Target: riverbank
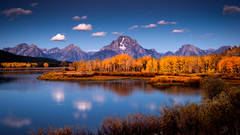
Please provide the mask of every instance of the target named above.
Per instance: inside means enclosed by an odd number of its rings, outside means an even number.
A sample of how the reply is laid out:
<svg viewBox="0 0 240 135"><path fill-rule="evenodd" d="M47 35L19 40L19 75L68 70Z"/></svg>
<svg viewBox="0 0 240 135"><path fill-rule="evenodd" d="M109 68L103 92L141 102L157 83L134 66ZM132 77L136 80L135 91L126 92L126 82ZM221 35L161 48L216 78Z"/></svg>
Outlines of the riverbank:
<svg viewBox="0 0 240 135"><path fill-rule="evenodd" d="M69 68L67 67L33 67L25 68L27 67L24 67L20 68L0 68L0 74L23 74L27 73L25 74L34 73L43 73L53 71L62 71L69 70Z"/></svg>
<svg viewBox="0 0 240 135"><path fill-rule="evenodd" d="M229 83L230 84L240 84L240 79L239 75L225 74L216 73L212 74L161 74L151 73L131 72L86 72L66 71L53 71L42 74L37 78L40 80L51 80L55 81L74 80L87 80L85 81L91 80L95 81L96 80L101 80L99 81L106 80L110 80L131 79L144 80L148 81L148 83L158 87L173 86L199 86L201 82L204 78L220 78Z"/></svg>
<svg viewBox="0 0 240 135"><path fill-rule="evenodd" d="M43 74L38 77L39 80L51 80L56 81L73 80L84 80L88 81L90 80L94 81L98 80L102 81L103 80L117 80L126 79L143 80L150 80L156 74L146 73L148 74L140 73L108 73L100 72L102 73L92 72L87 72L87 73L71 71L55 71L51 72L48 72Z"/></svg>

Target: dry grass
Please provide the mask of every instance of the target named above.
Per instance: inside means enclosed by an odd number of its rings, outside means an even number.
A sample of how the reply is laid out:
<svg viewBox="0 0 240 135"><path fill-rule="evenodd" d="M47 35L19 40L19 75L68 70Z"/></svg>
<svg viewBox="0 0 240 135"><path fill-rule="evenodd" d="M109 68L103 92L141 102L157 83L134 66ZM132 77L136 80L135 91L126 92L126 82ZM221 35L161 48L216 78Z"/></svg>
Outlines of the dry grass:
<svg viewBox="0 0 240 135"><path fill-rule="evenodd" d="M158 86L159 84L159 86L168 85L199 85L200 83L201 77L195 76L157 76L153 78L149 81L149 82L154 85Z"/></svg>
<svg viewBox="0 0 240 135"><path fill-rule="evenodd" d="M103 73L87 72L83 72L67 71L62 72L64 71L59 72L55 71L53 72L48 72L38 77L38 79L43 80L111 80L128 79L137 79L146 80L151 78L152 74L146 74L134 73L130 74L126 73Z"/></svg>

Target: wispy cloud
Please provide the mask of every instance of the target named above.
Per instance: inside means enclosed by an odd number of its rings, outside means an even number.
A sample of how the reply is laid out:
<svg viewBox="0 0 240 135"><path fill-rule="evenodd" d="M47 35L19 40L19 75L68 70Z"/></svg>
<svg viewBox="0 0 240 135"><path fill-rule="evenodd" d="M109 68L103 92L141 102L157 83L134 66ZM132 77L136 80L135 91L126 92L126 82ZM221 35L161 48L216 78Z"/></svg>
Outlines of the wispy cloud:
<svg viewBox="0 0 240 135"><path fill-rule="evenodd" d="M95 32L97 33L92 33L92 36L95 37L101 37L106 36L107 33L105 32Z"/></svg>
<svg viewBox="0 0 240 135"><path fill-rule="evenodd" d="M124 33L120 32L122 33L118 32L112 32L113 35L122 35Z"/></svg>
<svg viewBox="0 0 240 135"><path fill-rule="evenodd" d="M65 35L61 34L58 34L54 36L49 40L56 41L66 41L66 39Z"/></svg>
<svg viewBox="0 0 240 135"><path fill-rule="evenodd" d="M158 24L162 25L175 24L177 23L175 22L168 22L164 20L161 20L157 22Z"/></svg>
<svg viewBox="0 0 240 135"><path fill-rule="evenodd" d="M91 24L87 24L83 23L78 25L74 27L73 26L73 30L83 31L87 31L92 30L92 25Z"/></svg>
<svg viewBox="0 0 240 135"><path fill-rule="evenodd" d="M39 3L35 2L33 3L32 4L31 2L30 7L35 7L39 5Z"/></svg>
<svg viewBox="0 0 240 135"><path fill-rule="evenodd" d="M77 16L75 16L71 19L76 20L83 20L87 19L87 16L81 16L83 17Z"/></svg>
<svg viewBox="0 0 240 135"><path fill-rule="evenodd" d="M155 24L151 24L142 26L144 28L156 28L158 26Z"/></svg>
<svg viewBox="0 0 240 135"><path fill-rule="evenodd" d="M225 15L229 14L233 14L240 13L240 7L236 6L231 6L225 5L223 9L223 14Z"/></svg>
<svg viewBox="0 0 240 135"><path fill-rule="evenodd" d="M12 18L10 19L14 19L14 18L19 16L22 15L28 15L32 14L32 11L31 10L27 10L20 8L13 8L6 10L2 11L2 14L7 15L5 16Z"/></svg>
<svg viewBox="0 0 240 135"><path fill-rule="evenodd" d="M137 29L139 26L138 25L134 25L130 27L129 30Z"/></svg>
<svg viewBox="0 0 240 135"><path fill-rule="evenodd" d="M182 33L187 32L185 30L181 29L175 29L171 31L174 33Z"/></svg>

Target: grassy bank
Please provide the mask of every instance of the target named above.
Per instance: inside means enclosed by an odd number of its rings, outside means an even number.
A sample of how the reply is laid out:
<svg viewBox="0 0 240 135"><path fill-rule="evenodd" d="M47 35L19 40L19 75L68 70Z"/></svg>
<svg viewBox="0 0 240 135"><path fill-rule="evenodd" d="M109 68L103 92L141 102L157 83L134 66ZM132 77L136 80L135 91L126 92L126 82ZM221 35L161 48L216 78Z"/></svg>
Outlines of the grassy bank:
<svg viewBox="0 0 240 135"><path fill-rule="evenodd" d="M124 118L106 118L98 129L94 131L91 131L86 128L71 128L67 127L59 129L55 129L51 128L47 129L40 129L31 135L204 135L208 134L215 135L238 135L240 132L240 109L239 111L240 103L240 89L234 89L227 85L223 80L219 79L204 79L202 82L202 87L206 91L206 95L205 95L201 104L196 104L194 103L182 105L164 106L160 107L160 114L158 115L130 114Z"/></svg>
<svg viewBox="0 0 240 135"><path fill-rule="evenodd" d="M66 71L56 71L54 72L48 72L38 77L38 79L43 80L57 80L61 81L68 80L111 80L128 79L134 79L149 80L155 74L151 74L147 73L148 74L140 73L118 73L96 72L90 72L84 73L84 72Z"/></svg>
<svg viewBox="0 0 240 135"><path fill-rule="evenodd" d="M199 86L200 84L200 82L202 78L197 76L167 76L163 75L165 76L157 76L153 78L148 82L152 84L155 86L170 86L174 85L189 86Z"/></svg>
<svg viewBox="0 0 240 135"><path fill-rule="evenodd" d="M38 79L43 80L52 80L56 81L73 80L112 80L127 79L131 79L146 80L151 84L154 86L160 87L177 86L200 86L201 81L205 78L221 78L226 82L233 84L239 85L240 83L240 79L238 74L222 74L218 73L210 74L198 74L200 73L192 74L161 74L151 73L131 72L87 72L67 71L53 71L45 73L44 74L38 77Z"/></svg>

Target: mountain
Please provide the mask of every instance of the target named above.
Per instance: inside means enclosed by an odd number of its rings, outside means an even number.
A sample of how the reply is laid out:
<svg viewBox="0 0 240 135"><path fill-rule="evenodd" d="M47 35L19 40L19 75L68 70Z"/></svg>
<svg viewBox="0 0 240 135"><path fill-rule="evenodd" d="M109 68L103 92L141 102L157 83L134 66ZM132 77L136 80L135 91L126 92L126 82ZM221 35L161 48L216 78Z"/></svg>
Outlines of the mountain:
<svg viewBox="0 0 240 135"><path fill-rule="evenodd" d="M223 46L215 50L216 49L210 49L212 48L205 50L203 50L194 46L189 44L184 44L186 45L183 45L180 49L175 52L175 55L180 56L200 56L212 54L218 54L225 51L226 50L232 47L230 46Z"/></svg>
<svg viewBox="0 0 240 135"><path fill-rule="evenodd" d="M185 44L187 45L183 45L179 50L175 52L175 55L180 56L201 56L206 54L204 50L201 50L201 49L189 44Z"/></svg>
<svg viewBox="0 0 240 135"><path fill-rule="evenodd" d="M45 57L45 56L42 50L37 47L38 46L31 44L33 45L28 45L25 43L21 43L23 44L16 45L15 47L11 48L5 48L2 50L18 55L26 56L39 57Z"/></svg>
<svg viewBox="0 0 240 135"><path fill-rule="evenodd" d="M79 47L72 44L69 45L62 49L57 48L53 48L46 51L47 56L48 58L52 58L57 59L63 61L76 61L80 60L84 59L83 60L87 59L87 53L86 53L79 48Z"/></svg>
<svg viewBox="0 0 240 135"><path fill-rule="evenodd" d="M54 59L62 61L77 61L83 59L87 59L87 53L86 53L79 48L79 47L72 44L69 45L62 49L60 49L56 47L48 50L49 49L41 49L39 48L35 45L29 45L25 43L21 43L23 44L16 45L15 47L11 48L5 48L2 50L18 55L26 56L39 57L45 57Z"/></svg>
<svg viewBox="0 0 240 135"><path fill-rule="evenodd" d="M125 36L119 36L117 40L112 41L109 45L105 46L99 51L91 56L90 55L90 59L99 59L97 58L103 59L108 58L114 56L118 54L128 54L132 56L133 57L137 58L149 55L153 57L158 58L161 56L156 50L152 49L145 49L141 46L140 46L136 40L129 38L131 37Z"/></svg>
<svg viewBox="0 0 240 135"><path fill-rule="evenodd" d="M42 63L46 62L53 66L59 66L61 63L61 61L53 60L55 59L45 58L39 57L23 56L17 55L4 51L0 50L0 62L23 62L38 63Z"/></svg>
<svg viewBox="0 0 240 135"><path fill-rule="evenodd" d="M82 50L78 46L71 44L62 49L55 47L56 48L47 49L43 48L43 49L39 48L35 45L29 45L25 43L23 43L11 48L5 48L2 50L15 54L24 56L41 57L45 57L54 59L62 61L71 61L71 62L75 61L84 60L103 59L107 58L112 57L119 54L128 54L136 58L137 58L149 55L155 58L159 58L165 56L173 55L182 56L199 56L211 54L217 54L222 52L232 47L230 46L223 46L217 49L211 49L203 50L193 45L187 44L183 45L180 49L175 52L167 51L169 52L164 53L160 53L158 52L154 49L146 49L141 46L137 41L133 39L128 36L119 36L116 40L112 41L109 45L104 46L103 48L98 51L90 52L86 52Z"/></svg>

